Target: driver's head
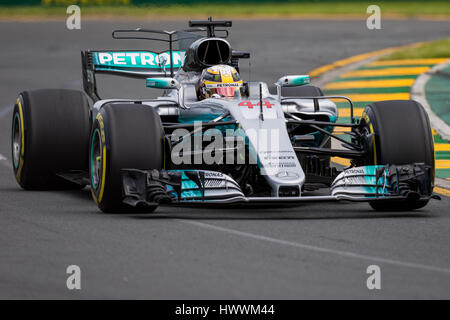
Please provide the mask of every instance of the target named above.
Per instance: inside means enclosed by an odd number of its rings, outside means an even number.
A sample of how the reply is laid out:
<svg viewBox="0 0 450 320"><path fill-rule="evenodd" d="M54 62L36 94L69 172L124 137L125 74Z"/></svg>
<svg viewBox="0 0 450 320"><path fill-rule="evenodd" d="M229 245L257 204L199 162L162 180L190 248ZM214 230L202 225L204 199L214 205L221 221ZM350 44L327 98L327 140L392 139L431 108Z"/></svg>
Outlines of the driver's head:
<svg viewBox="0 0 450 320"><path fill-rule="evenodd" d="M239 92L243 84L238 73L234 67L227 65L218 65L210 67L203 70L200 80L199 86L199 90L198 94L200 100L213 97L221 98L226 97L234 97L237 90Z"/></svg>

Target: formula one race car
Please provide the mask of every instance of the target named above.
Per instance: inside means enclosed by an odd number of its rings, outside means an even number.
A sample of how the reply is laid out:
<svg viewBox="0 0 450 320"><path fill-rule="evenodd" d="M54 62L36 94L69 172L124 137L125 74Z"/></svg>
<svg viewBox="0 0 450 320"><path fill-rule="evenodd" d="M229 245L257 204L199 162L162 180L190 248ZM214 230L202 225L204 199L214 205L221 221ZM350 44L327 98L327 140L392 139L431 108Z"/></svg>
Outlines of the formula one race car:
<svg viewBox="0 0 450 320"><path fill-rule="evenodd" d="M346 97L323 95L320 89L309 84L309 75L283 76L271 87L262 82L244 82L239 76L239 60L251 58L248 52L233 50L226 40L232 21L214 21L210 18L206 21L189 21L190 30L166 31L141 29L113 31L113 39L145 39L169 43L169 50L158 53L150 51L82 51L83 91L52 89L25 91L20 94L15 105L12 124L12 151L15 176L19 184L26 190L77 189L90 185L93 198L101 210L107 212L153 211L160 205L297 204L314 201L366 201L376 210L411 210L424 207L433 196L434 172L434 148L429 119L422 106L413 100L383 101L367 105L361 118L353 117L353 103ZM146 87L163 89L162 95L155 99L100 99L95 76L99 73L146 79ZM351 122L339 124L336 98L349 102ZM351 159L351 166L340 170L331 164L331 157ZM336 127L343 128L344 136L333 133ZM325 195L315 190L330 189Z"/></svg>

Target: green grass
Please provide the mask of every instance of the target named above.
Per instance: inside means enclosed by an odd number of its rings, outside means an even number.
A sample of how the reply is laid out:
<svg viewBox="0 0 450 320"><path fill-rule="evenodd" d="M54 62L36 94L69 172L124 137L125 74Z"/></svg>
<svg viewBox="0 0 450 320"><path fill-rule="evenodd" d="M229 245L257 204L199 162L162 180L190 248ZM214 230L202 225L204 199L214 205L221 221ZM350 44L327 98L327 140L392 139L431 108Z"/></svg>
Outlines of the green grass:
<svg viewBox="0 0 450 320"><path fill-rule="evenodd" d="M422 44L418 46L403 50L398 51L383 57L379 60L413 59L434 58L446 58L450 57L450 38L447 38L439 40L430 42Z"/></svg>
<svg viewBox="0 0 450 320"><path fill-rule="evenodd" d="M135 17L152 16L156 17L173 16L187 17L192 16L201 16L230 17L234 16L241 17L265 17L269 16L280 17L291 17L331 15L367 17L366 9L372 2L345 2L329 3L324 2L314 3L267 3L257 4L253 3L229 4L196 4L187 6L179 5L151 6L81 6L82 14L90 16L110 16ZM441 16L450 17L450 1L403 2L391 2L383 1L375 3L381 7L381 14L388 17ZM27 6L0 6L0 17L36 16L53 17L66 16L65 7Z"/></svg>

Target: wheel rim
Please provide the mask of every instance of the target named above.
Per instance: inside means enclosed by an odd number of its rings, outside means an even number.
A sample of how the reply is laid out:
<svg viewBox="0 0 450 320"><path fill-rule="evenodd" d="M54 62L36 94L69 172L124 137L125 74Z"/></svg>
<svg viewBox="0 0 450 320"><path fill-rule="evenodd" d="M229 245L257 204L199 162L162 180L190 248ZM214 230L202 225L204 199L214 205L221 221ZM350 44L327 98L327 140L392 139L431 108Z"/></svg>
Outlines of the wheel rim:
<svg viewBox="0 0 450 320"><path fill-rule="evenodd" d="M102 175L102 156L103 158L102 149L102 145L99 130L95 129L92 139L91 146L91 185L94 190L97 190L100 184Z"/></svg>
<svg viewBox="0 0 450 320"><path fill-rule="evenodd" d="M18 168L20 160L21 151L22 143L20 118L18 113L15 113L13 123L12 147L13 161L14 168Z"/></svg>

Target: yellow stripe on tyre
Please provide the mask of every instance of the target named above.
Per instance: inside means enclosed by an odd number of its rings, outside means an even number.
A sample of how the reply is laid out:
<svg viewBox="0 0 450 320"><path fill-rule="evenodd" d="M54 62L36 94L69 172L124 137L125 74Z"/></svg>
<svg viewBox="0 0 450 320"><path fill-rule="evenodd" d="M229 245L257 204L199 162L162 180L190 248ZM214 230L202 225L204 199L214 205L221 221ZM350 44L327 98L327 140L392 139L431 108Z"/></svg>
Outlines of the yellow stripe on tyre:
<svg viewBox="0 0 450 320"><path fill-rule="evenodd" d="M374 165L377 165L377 160L376 145L374 129L369 117L367 114L368 113L363 112L362 117L366 123L367 124L369 125L369 130L372 135L372 139L374 160Z"/></svg>
<svg viewBox="0 0 450 320"><path fill-rule="evenodd" d="M19 166L17 170L16 176L16 180L20 182L21 178L21 174L23 167L24 158L25 144L24 125L22 104L20 98L17 98L17 103L19 111L20 122L21 130L21 153L19 162Z"/></svg>
<svg viewBox="0 0 450 320"><path fill-rule="evenodd" d="M106 165L106 148L104 126L102 115L99 112L96 117L97 122L98 121L100 129L100 134L102 145L102 175L100 189L98 194L98 198L94 190L91 185L91 191L93 198L97 205L102 202L105 187Z"/></svg>

